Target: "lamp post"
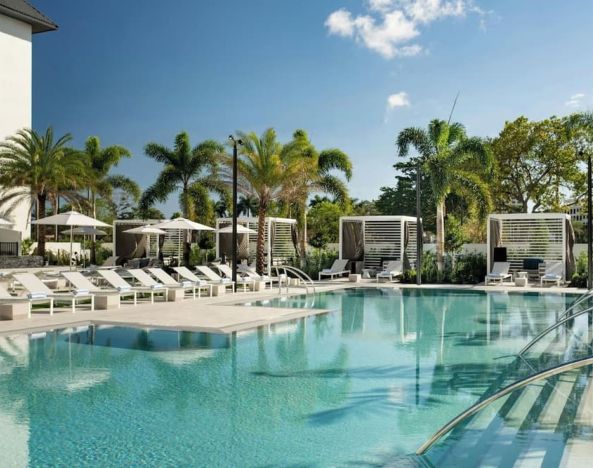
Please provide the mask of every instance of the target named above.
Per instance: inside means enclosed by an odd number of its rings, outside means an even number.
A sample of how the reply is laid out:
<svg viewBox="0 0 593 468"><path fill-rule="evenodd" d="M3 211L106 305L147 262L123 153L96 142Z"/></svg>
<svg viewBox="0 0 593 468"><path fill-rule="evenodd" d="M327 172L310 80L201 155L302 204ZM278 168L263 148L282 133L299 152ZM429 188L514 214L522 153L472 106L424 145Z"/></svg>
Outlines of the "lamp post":
<svg viewBox="0 0 593 468"><path fill-rule="evenodd" d="M233 158L232 181L232 280L236 285L237 277L237 265L238 261L237 242L237 175L238 153L237 146L243 144L241 139L237 139L231 134L228 139L232 142L233 148Z"/></svg>
<svg viewBox="0 0 593 468"><path fill-rule="evenodd" d="M422 232L421 209L421 186L420 181L421 177L421 164L419 160L416 169L416 258L416 284L421 286L421 276L422 254Z"/></svg>

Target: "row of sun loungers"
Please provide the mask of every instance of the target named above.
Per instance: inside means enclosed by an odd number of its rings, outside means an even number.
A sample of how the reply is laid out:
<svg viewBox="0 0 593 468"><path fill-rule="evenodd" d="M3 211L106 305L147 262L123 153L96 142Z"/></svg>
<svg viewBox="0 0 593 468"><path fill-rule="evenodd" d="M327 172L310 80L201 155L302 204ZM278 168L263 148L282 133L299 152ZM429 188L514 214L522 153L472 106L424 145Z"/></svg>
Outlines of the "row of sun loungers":
<svg viewBox="0 0 593 468"><path fill-rule="evenodd" d="M173 268L178 278L175 278L161 268L133 269L119 270L133 282L129 282L115 269L98 269L93 272L106 287L97 284L80 272L62 272L61 274L70 286L70 291L58 292L51 289L38 277L32 273L16 273L12 275L13 280L24 290L24 294L17 296L11 294L4 283L0 283L0 304L26 303L28 307L28 314L30 318L33 304L48 304L50 316L54 313L55 303L68 303L73 313L76 312L77 305L83 302L90 305L90 310L94 310L96 300L110 296L117 296L117 305L121 300L131 299L136 306L140 295L148 296L151 304L155 302L155 297L167 300L169 289L182 290L194 299L205 293L211 297L214 286L223 285L235 292L235 284L232 280L232 270L227 265L219 265L218 269L224 276L220 276L209 267L201 266L195 268L204 278L198 276L186 267L177 267ZM236 282L242 286L244 292L249 287L253 289L256 282L261 281L272 286L274 281L283 281L282 278L272 278L260 275L244 267Z"/></svg>

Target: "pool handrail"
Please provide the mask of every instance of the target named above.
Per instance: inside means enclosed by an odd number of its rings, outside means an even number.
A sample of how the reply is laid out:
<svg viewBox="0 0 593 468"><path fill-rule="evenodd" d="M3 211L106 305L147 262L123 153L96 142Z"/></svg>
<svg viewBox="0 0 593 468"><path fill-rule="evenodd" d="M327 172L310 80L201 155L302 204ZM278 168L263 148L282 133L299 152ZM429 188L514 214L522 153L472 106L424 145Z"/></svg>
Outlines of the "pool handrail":
<svg viewBox="0 0 593 468"><path fill-rule="evenodd" d="M581 296L571 303L571 305L566 309L564 311L559 317L558 320L559 320L565 317L571 311L585 300L590 297L593 296L593 290L588 290L587 292L581 295Z"/></svg>
<svg viewBox="0 0 593 468"><path fill-rule="evenodd" d="M313 290L313 293L315 293L315 284L308 274L301 270L295 267L286 265L276 265L272 268L275 268L278 276L280 277L279 270L284 270L284 274L287 278L286 283L286 292L288 293L289 289L288 272L292 273L297 276L297 278L301 280L305 286L307 295L309 292L309 286L311 286ZM279 294L281 294L282 288L281 282L279 282Z"/></svg>
<svg viewBox="0 0 593 468"><path fill-rule="evenodd" d="M425 454L434 444L453 429L460 423L500 398L514 391L530 384L562 373L571 370L580 368L589 365L593 365L593 357L590 356L558 365L516 381L510 384L489 397L474 404L444 425L436 432L423 444L416 450L416 455L420 456Z"/></svg>
<svg viewBox="0 0 593 468"><path fill-rule="evenodd" d="M577 317L586 313L593 313L593 306L582 310L578 312L567 317L561 318L553 324L548 327L541 332L536 336L526 345L519 351L518 355L521 356L530 349L545 336L552 331L561 325Z"/></svg>

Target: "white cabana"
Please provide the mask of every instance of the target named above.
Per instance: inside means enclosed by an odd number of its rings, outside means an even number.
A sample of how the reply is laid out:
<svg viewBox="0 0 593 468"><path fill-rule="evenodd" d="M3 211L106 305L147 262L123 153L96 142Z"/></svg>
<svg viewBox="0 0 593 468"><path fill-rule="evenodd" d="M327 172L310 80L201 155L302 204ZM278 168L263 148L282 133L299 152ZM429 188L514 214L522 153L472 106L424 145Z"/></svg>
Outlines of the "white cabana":
<svg viewBox="0 0 593 468"><path fill-rule="evenodd" d="M575 238L569 215L562 213L516 213L512 214L491 214L488 219L487 234L487 248L488 269L490 270L494 261L506 261L511 263L510 271L524 271L538 275L539 265L545 262L556 262L561 261L564 265L564 279L570 279L574 271L575 263L573 249Z"/></svg>
<svg viewBox="0 0 593 468"><path fill-rule="evenodd" d="M296 220L287 218L265 217L265 246L267 271L269 272L272 266L285 263L296 256L296 252L293 241L293 232L296 227ZM239 260L245 260L249 263L255 261L257 240L258 218L254 217L239 217L237 222L239 226L249 229L254 232L247 232L243 229L239 228L243 232L238 232L238 245ZM231 230L227 231L228 227L232 225L232 218L218 218L216 222L216 257L222 257L231 258L232 240Z"/></svg>
<svg viewBox="0 0 593 468"><path fill-rule="evenodd" d="M416 218L408 216L347 216L340 218L339 235L339 258L349 260L355 263L355 270L360 272L360 268L381 270L385 262L396 260L403 261L405 268L415 265L416 257Z"/></svg>

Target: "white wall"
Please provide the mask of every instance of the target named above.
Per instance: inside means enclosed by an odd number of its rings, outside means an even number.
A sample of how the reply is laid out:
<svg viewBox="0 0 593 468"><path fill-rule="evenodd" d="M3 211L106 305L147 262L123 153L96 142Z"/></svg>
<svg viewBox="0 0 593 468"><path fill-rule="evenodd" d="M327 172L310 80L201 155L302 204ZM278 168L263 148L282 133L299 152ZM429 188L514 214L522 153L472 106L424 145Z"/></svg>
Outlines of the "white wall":
<svg viewBox="0 0 593 468"><path fill-rule="evenodd" d="M0 14L0 139L2 140L22 128L32 126L32 34L30 25ZM22 203L7 217L14 222L14 229L22 232L24 238L29 237L29 217L30 203Z"/></svg>

